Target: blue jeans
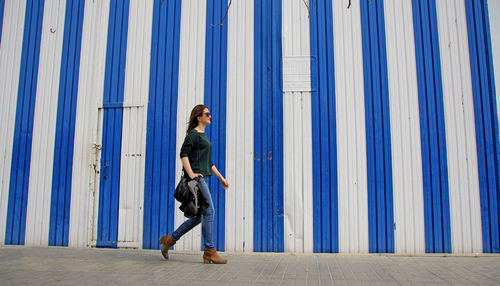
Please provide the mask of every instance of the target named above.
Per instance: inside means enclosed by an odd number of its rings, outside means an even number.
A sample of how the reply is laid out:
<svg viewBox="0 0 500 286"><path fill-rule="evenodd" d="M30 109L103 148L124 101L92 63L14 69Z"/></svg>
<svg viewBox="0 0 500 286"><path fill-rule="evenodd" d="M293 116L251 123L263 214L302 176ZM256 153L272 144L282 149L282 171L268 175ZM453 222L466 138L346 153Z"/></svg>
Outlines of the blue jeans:
<svg viewBox="0 0 500 286"><path fill-rule="evenodd" d="M215 212L209 188L207 183L209 179L204 177L199 181L201 181L202 189L203 194L207 200L209 206L204 213L200 217L193 219L188 219L173 232L172 235L173 240L175 241L179 240L182 236L196 226L201 222L202 224L202 233L204 240L205 248L215 248L213 240L214 216Z"/></svg>

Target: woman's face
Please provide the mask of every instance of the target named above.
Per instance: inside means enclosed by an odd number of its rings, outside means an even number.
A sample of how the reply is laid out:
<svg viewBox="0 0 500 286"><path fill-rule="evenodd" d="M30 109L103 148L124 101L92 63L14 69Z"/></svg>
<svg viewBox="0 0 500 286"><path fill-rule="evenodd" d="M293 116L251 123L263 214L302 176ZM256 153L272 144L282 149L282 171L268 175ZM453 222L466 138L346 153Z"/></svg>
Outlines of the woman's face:
<svg viewBox="0 0 500 286"><path fill-rule="evenodd" d="M205 108L202 115L198 117L199 121L199 123L206 125L212 124L211 123L211 115L208 108Z"/></svg>

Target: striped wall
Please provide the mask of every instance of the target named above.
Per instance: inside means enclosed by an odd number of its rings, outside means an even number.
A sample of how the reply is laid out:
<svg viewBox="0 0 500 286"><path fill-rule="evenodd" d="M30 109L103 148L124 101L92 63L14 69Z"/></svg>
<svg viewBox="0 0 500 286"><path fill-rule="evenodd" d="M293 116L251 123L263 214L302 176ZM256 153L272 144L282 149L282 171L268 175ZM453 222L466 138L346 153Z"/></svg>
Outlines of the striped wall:
<svg viewBox="0 0 500 286"><path fill-rule="evenodd" d="M0 71L2 75L0 78L0 87L5 93L0 98L1 117L0 124L0 153L1 162L0 167L1 184L0 201L0 243L5 244L7 209L9 198L9 188L11 169L14 130L16 114L16 107L18 95L19 79L23 40L23 34L26 9L26 1L6 1L4 4L4 23L2 26L2 41L0 45Z"/></svg>
<svg viewBox="0 0 500 286"><path fill-rule="evenodd" d="M125 1L0 1L1 26L0 61L0 136L0 243L36 246L159 248L157 237L173 232L185 219L172 195L181 174L179 154L192 107L203 102L214 116L207 132L214 146L213 161L231 186L225 191L213 177L210 187L216 207L215 238L218 250L242 252L296 252L495 253L499 251L498 138L498 102L496 95L499 74L498 1L445 0L441 1L407 0L352 1L350 9L343 1L327 0L315 1L135 0ZM199 225L176 243L175 250L200 251L203 239ZM230 2L228 16L220 23Z"/></svg>
<svg viewBox="0 0 500 286"><path fill-rule="evenodd" d="M500 253L500 234L499 230L500 220L499 205L500 199L499 188L499 143L498 124L496 106L496 93L494 79L490 32L488 20L487 2L479 2L465 1L468 33L470 63L471 67L472 85L476 128L477 150L478 162L482 220L483 240L484 252Z"/></svg>
<svg viewBox="0 0 500 286"><path fill-rule="evenodd" d="M448 157L448 167L452 252L461 253L482 252L481 237L481 220L479 194L477 190L479 189L475 130L474 125L474 104L472 95L470 66L468 57L467 26L465 4L455 1L437 1L436 5L438 21L439 41L442 73L444 110L446 126L446 145Z"/></svg>
<svg viewBox="0 0 500 286"><path fill-rule="evenodd" d="M500 13L500 1L496 1L488 0L488 12L490 28L491 51L493 64L493 71L495 79L495 90L497 93L500 86L500 47L500 18L495 16ZM496 105L497 119L499 118L500 102L496 96ZM483 250L487 248L483 242ZM482 21L486 22L486 18ZM493 117L494 120L494 114ZM484 238L484 232L483 235Z"/></svg>
<svg viewBox="0 0 500 286"><path fill-rule="evenodd" d="M75 135L73 167L73 174L79 174L73 177L71 191L69 237L68 246L77 247L95 246L97 238L97 222L99 190L100 157L101 151L98 147L103 143L98 133L102 128L102 108L102 97L104 90L104 74L107 36L109 17L110 1L100 1L96 2L86 1L82 31L82 40L78 90L75 124Z"/></svg>
<svg viewBox="0 0 500 286"><path fill-rule="evenodd" d="M151 60L148 110L147 121L146 158L145 177L143 233L143 248L158 248L158 238L173 230L173 209L174 205L173 192L175 187L174 168L176 160L174 138L176 130L178 83L177 79L179 72L179 32L182 28L182 23L179 27L181 16L181 1L171 1L163 3L159 0L154 2L153 11L153 30L151 44Z"/></svg>
<svg viewBox="0 0 500 286"><path fill-rule="evenodd" d="M146 140L148 108L148 96L150 75L152 27L153 21L153 2L134 1L130 2L128 41L126 56L127 66L125 70L124 101L121 163L120 170L123 175L120 179L120 192L118 222L118 247L141 247L143 239L143 227L145 184Z"/></svg>
<svg viewBox="0 0 500 286"><path fill-rule="evenodd" d="M0 3L0 44L1 42L2 28L4 12L5 4L5 0L1 0Z"/></svg>
<svg viewBox="0 0 500 286"><path fill-rule="evenodd" d="M332 10L330 1L318 2L318 8L310 7L311 49L311 57L317 59L317 65L311 64L311 74L312 84L318 87L311 94L313 166L313 218L314 245L314 252L338 252L338 211L337 180L336 119L334 69L333 51Z"/></svg>
<svg viewBox="0 0 500 286"><path fill-rule="evenodd" d="M338 251L344 253L368 253L368 208L366 147L365 115L362 44L360 5L352 5L348 10L342 1L333 1L333 29L335 76L335 94L337 129L337 138L338 206L339 240Z"/></svg>
<svg viewBox="0 0 500 286"><path fill-rule="evenodd" d="M14 139L12 151L12 158L10 178L5 237L5 244L25 245L25 237L28 194L33 135L34 114L38 77L44 5L44 1L26 1L26 10L20 69L14 130Z"/></svg>
<svg viewBox="0 0 500 286"><path fill-rule="evenodd" d="M253 183L254 145L254 123L252 119L254 112L254 8L253 1L233 1L231 5L231 11L228 16L228 62L227 85L227 115L226 120L227 124L226 135L226 178L230 184L229 191L226 191L226 225L225 246L227 251L249 252L253 251L253 231L254 225L253 221L254 193Z"/></svg>
<svg viewBox="0 0 500 286"><path fill-rule="evenodd" d="M179 157L181 147L185 137L191 110L195 105L204 103L205 69L205 60L207 3L206 1L184 0L182 4L181 12L180 37L178 95L177 114L176 147L174 155L175 161L175 184L180 180L182 170L182 166ZM176 250L201 250L201 224L185 235L179 240L175 246ZM182 224L186 219L183 214L179 209L180 204L175 200L175 217L174 229ZM169 233L173 232L173 228Z"/></svg>
<svg viewBox="0 0 500 286"><path fill-rule="evenodd" d="M37 98L35 106L33 133L33 144L30 170L26 227L27 227L26 240L26 245L33 246L40 246L48 244L49 231L51 214L53 175L59 174L57 166L54 170L54 155L61 154L55 151L55 146L61 146L60 140L55 144L59 102L58 98L60 94L65 94L59 92L61 79L61 68L63 43L68 37L64 37L66 5L57 1L46 1L44 8L45 19L49 19L53 21L44 21L42 31L39 70L39 83L37 87ZM63 221L59 221L59 225L63 227ZM64 180L60 189L64 189Z"/></svg>
<svg viewBox="0 0 500 286"><path fill-rule="evenodd" d="M375 1L371 3L361 2L361 21L364 77L367 159L369 239L369 252L394 252L393 206L392 165L389 101L387 74L387 63L384 12L383 1Z"/></svg>
<svg viewBox="0 0 500 286"><path fill-rule="evenodd" d="M212 115L211 124L206 131L207 135L213 144L212 153L212 161L220 173L226 174L226 120L227 60L227 44L228 38L227 29L227 25L218 25L223 18L228 6L227 0L207 0L205 64L205 70L204 103L209 109ZM216 176L212 176L209 180L209 188L211 193L215 211L213 241L217 249L223 251L225 248L225 191L220 184Z"/></svg>
<svg viewBox="0 0 500 286"><path fill-rule="evenodd" d="M284 251L283 200L283 97L281 88L282 84L282 32L281 27L282 3L278 1L259 0L254 2L255 23L254 38L254 54L255 58L254 67L254 161L254 251L263 252L280 252Z"/></svg>
<svg viewBox="0 0 500 286"><path fill-rule="evenodd" d="M313 218L312 211L313 203L312 174L311 94L312 86L296 91L291 91L283 82L283 153L283 168L284 178L283 182L284 212L284 252L313 252ZM304 61L309 64L311 63L309 36L310 32L309 21L309 12L300 1L283 1L282 34L283 57L284 65L288 63ZM283 79L288 76L289 70L283 67ZM305 74L309 79L311 75Z"/></svg>
<svg viewBox="0 0 500 286"><path fill-rule="evenodd" d="M393 171L394 229L394 252L399 253L424 253L425 251L422 165L420 135L420 127L418 103L418 96L415 54L415 46L413 30L413 20L411 0L384 0L387 50L387 63L389 96L391 120L391 140Z"/></svg>

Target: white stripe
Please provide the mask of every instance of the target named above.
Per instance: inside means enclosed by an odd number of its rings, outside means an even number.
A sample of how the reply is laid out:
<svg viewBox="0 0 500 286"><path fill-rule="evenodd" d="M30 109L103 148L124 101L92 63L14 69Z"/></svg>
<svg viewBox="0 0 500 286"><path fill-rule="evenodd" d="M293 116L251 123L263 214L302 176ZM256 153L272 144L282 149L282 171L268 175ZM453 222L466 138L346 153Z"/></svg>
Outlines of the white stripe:
<svg viewBox="0 0 500 286"><path fill-rule="evenodd" d="M192 109L195 105L204 103L205 44L206 36L206 1L190 0L183 0L181 10L179 74L178 100L177 113L177 139L175 159L176 161L176 184L181 176L182 168L179 155L182 144L186 135L187 123ZM176 250L201 250L201 224L182 237L175 246ZM175 201L175 228L181 225L186 219L183 214L178 208L180 203Z"/></svg>
<svg viewBox="0 0 500 286"><path fill-rule="evenodd" d="M392 154L395 236L395 253L425 253L425 239L423 193L422 170L419 117L419 110L415 50L411 0L384 0L387 50L388 81L390 101L391 123Z"/></svg>
<svg viewBox="0 0 500 286"><path fill-rule="evenodd" d="M311 92L290 91L283 94L283 114L284 182L284 252L313 252L313 207L312 202L313 198L312 189L312 141ZM284 62L300 57L310 65L310 46L308 10L301 1L283 1L282 27L283 57ZM287 77L288 69L283 69L283 78Z"/></svg>
<svg viewBox="0 0 500 286"><path fill-rule="evenodd" d="M495 79L496 101L497 107L497 121L500 117L500 98L498 98L498 94L500 94L500 17L497 15L500 15L500 0L488 0L488 7L490 30L491 42L493 62Z"/></svg>
<svg viewBox="0 0 500 286"><path fill-rule="evenodd" d="M482 252L481 212L480 207L476 141L475 131L474 108L468 46L467 24L465 10L465 3L451 0L438 0L436 4L438 24L443 88L443 98L446 128L446 136L448 168L452 249L454 253L463 253Z"/></svg>
<svg viewBox="0 0 500 286"><path fill-rule="evenodd" d="M13 141L17 102L20 69L24 26L26 4L26 0L6 0L4 4L4 14L2 30L2 36L0 47L0 87L2 94L0 98L0 191L0 244L4 244L8 201Z"/></svg>
<svg viewBox="0 0 500 286"><path fill-rule="evenodd" d="M130 0L129 16L124 95L124 106L133 106L123 108L123 117L120 180L120 192L118 222L118 247L135 247L142 248L142 242L144 194L144 188L146 141L147 106L149 87L150 62L153 12L153 1Z"/></svg>
<svg viewBox="0 0 500 286"><path fill-rule="evenodd" d="M339 252L360 253L368 253L368 209L367 186L366 139L365 127L363 59L362 46L360 9L359 5L353 5L347 10L343 1L332 0L333 6L335 81L337 121L338 188Z"/></svg>
<svg viewBox="0 0 500 286"><path fill-rule="evenodd" d="M228 16L228 66L227 77L226 156L226 178L231 186L226 192L226 212L225 216L226 222L226 251L253 252L253 226L254 222L253 205L253 161L254 101L254 1L233 1Z"/></svg>
<svg viewBox="0 0 500 286"><path fill-rule="evenodd" d="M96 161L96 149L92 147L94 143L99 143L97 136L98 124L98 106L102 106L102 99L104 84L105 61L110 1L86 1L85 8L82 35L82 40L77 104L75 130L72 189L70 213L69 246L74 247L84 247L91 243L92 236L96 240L97 211L99 176L95 174L94 163L97 170L100 166L100 162Z"/></svg>
<svg viewBox="0 0 500 286"><path fill-rule="evenodd" d="M60 72L64 31L65 11L66 6L64 1L48 0L45 2L39 61L33 132L27 210L25 246L48 246L52 187L52 175L55 143L56 124L58 104Z"/></svg>

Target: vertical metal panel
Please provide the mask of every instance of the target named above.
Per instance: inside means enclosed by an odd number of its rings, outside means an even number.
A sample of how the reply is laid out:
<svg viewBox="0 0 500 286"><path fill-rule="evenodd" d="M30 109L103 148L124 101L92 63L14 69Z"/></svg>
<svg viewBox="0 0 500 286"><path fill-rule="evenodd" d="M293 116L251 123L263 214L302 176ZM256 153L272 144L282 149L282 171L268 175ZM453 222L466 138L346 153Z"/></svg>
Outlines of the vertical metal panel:
<svg viewBox="0 0 500 286"><path fill-rule="evenodd" d="M97 139L98 119L98 106L102 106L102 100L104 85L104 74L110 1L86 1L82 31L82 41L78 88L78 92L75 127L75 137L73 167L73 177L71 191L69 238L68 245L72 247L86 247L96 239L96 226L95 221L97 216L93 211L97 211L94 200L99 193L95 193L98 188L98 177L97 173L100 165L97 160L97 150L93 145L98 143Z"/></svg>
<svg viewBox="0 0 500 286"><path fill-rule="evenodd" d="M118 247L138 247L142 246L144 193L145 160L147 112L147 107L150 67L150 57L151 49L153 1L141 1L133 0L130 4L129 26L127 52L127 67L125 73L124 104L122 143L120 191L118 225Z"/></svg>
<svg viewBox="0 0 500 286"><path fill-rule="evenodd" d="M57 108L57 121L55 139L55 146L52 147L54 151L54 162L52 184L52 200L50 210L50 216L49 245L68 246L70 204L73 160L76 109L78 85L82 32L84 9L84 0L70 2L65 9L64 39L63 43L62 62L60 73L59 92L59 96Z"/></svg>
<svg viewBox="0 0 500 286"><path fill-rule="evenodd" d="M0 42L1 44L2 34L3 18L4 14L5 0L0 0Z"/></svg>
<svg viewBox="0 0 500 286"><path fill-rule="evenodd" d="M424 214L422 183L422 170L417 81L411 0L384 0L386 32L388 76L390 103L392 151L394 198L395 248L395 253L425 253Z"/></svg>
<svg viewBox="0 0 500 286"><path fill-rule="evenodd" d="M500 181L500 168L499 163L500 149L496 96L489 23L488 18L488 9L486 1L471 1L465 0L468 34L471 71L475 121L480 193L484 252L500 253L500 247Z"/></svg>
<svg viewBox="0 0 500 286"><path fill-rule="evenodd" d="M182 167L179 156L181 147L184 141L186 134L187 125L192 108L196 105L203 103L204 97L205 51L206 31L206 13L207 5L206 1L190 0L182 0L180 31L179 75L177 112L176 147L173 159L175 160L175 183L177 183L181 177ZM175 246L176 250L201 250L201 224L182 237ZM178 209L180 204L176 201L175 208L175 228L181 225L186 219L183 213Z"/></svg>
<svg viewBox="0 0 500 286"><path fill-rule="evenodd" d="M49 229L51 202L54 147L56 128L59 83L65 14L65 4L58 1L45 1L43 26L42 30L39 69L37 92L37 98L35 106L33 133L33 144L29 180L29 184L26 229L26 246L47 246L49 238Z"/></svg>
<svg viewBox="0 0 500 286"><path fill-rule="evenodd" d="M129 10L129 0L122 1L116 0L111 1L108 35L104 86L103 103L104 114L102 134L102 141L101 168L99 194L99 207L97 241L97 247L116 247L118 238L119 193L120 179L123 109L124 83L126 60L127 41Z"/></svg>
<svg viewBox="0 0 500 286"><path fill-rule="evenodd" d="M423 178L425 227L426 239L426 252L451 252L450 216L448 190L448 179L446 146L443 99L442 94L441 67L439 49L436 9L436 2L424 0L412 0L415 41L415 45L419 99Z"/></svg>
<svg viewBox="0 0 500 286"><path fill-rule="evenodd" d="M368 196L369 231L369 252L394 252L394 245L392 165L389 100L388 87L384 11L383 0L377 0L370 2L361 1L361 17L363 48L363 56L366 122L367 148Z"/></svg>
<svg viewBox="0 0 500 286"><path fill-rule="evenodd" d="M9 198L7 213L7 221L5 239L6 244L25 244L26 217L29 177L31 157L35 102L37 85L39 62L41 36L43 17L44 1L28 1L26 7L25 26L24 30L18 93L14 134L14 140L12 152L12 160L10 177Z"/></svg>
<svg viewBox="0 0 500 286"><path fill-rule="evenodd" d="M488 12L489 19L491 43L493 63L494 68L495 84L497 90L500 86L500 17L496 17L500 14L500 1L496 0L487 0L489 14ZM500 119L500 100L496 99L497 107L497 115Z"/></svg>
<svg viewBox="0 0 500 286"><path fill-rule="evenodd" d="M500 1L488 0L488 12L490 28L491 45L491 49L493 61L494 72L496 90L500 89L500 17L496 16L500 14ZM500 117L500 99L497 91L496 98L496 111L497 121ZM484 238L483 240L483 246L484 244Z"/></svg>
<svg viewBox="0 0 500 286"><path fill-rule="evenodd" d="M254 82L255 93L254 108L255 112L254 139L255 154L254 169L254 251L269 251L280 252L284 250L283 200L283 97L281 90L281 75L282 55L281 28L282 22L281 1L271 1L263 0L254 2L255 20L255 59Z"/></svg>
<svg viewBox="0 0 500 286"><path fill-rule="evenodd" d="M449 189L452 249L453 253L473 253L482 252L481 225L478 172L474 118L474 104L472 94L471 78L467 37L467 25L464 1L436 1L442 73L444 111L446 127L446 141L448 164Z"/></svg>
<svg viewBox="0 0 500 286"><path fill-rule="evenodd" d="M148 115L146 147L145 188L143 240L143 248L159 248L158 237L172 231L174 226L174 202L173 193L175 186L174 168L176 159L175 147L176 121L177 116L179 52L181 9L181 0L164 2L156 0L153 7L153 30L151 48L151 58Z"/></svg>
<svg viewBox="0 0 500 286"><path fill-rule="evenodd" d="M338 232L337 157L336 121L333 40L332 2L328 1L317 2L318 8L312 8L310 28L311 32L311 56L317 58L318 64L316 68L312 65L312 80L317 82L318 89L312 93L311 103L312 107L313 183L314 233L314 252L338 252L338 245L339 237Z"/></svg>
<svg viewBox="0 0 500 286"><path fill-rule="evenodd" d="M337 130L338 178L338 195L339 207L338 211L339 229L339 252L348 253L368 253L368 218L366 144L364 94L363 65L360 10L360 6L357 1L348 9L343 1L333 0L333 22L335 69L335 86Z"/></svg>
<svg viewBox="0 0 500 286"><path fill-rule="evenodd" d="M244 252L253 251L253 142L254 123L253 119L254 111L254 48L254 6L253 1L233 1L228 16L228 53L227 92L226 167L226 178L230 184L230 188L226 193L226 251L233 251Z"/></svg>
<svg viewBox="0 0 500 286"><path fill-rule="evenodd" d="M283 104L284 168L284 228L285 235L284 248L286 252L313 252L313 232L312 173L311 92L300 92L284 92ZM300 1L283 1L283 58L301 56L311 62L310 56L308 8ZM283 69L283 78L287 71Z"/></svg>
<svg viewBox="0 0 500 286"><path fill-rule="evenodd" d="M225 174L226 166L226 116L227 62L227 20L221 25L216 25L224 16L228 6L228 0L207 0L206 42L205 55L205 91L204 104L209 107L211 114L213 114L211 124L207 129L207 135L210 139L213 145L212 154L212 161L221 174ZM215 211L213 238L214 243L218 250L224 251L225 247L225 191L218 181L217 177L213 176L209 180L209 186Z"/></svg>
<svg viewBox="0 0 500 286"><path fill-rule="evenodd" d="M7 213L9 180L11 171L11 163L13 146L14 126L16 115L16 105L18 96L19 78L23 39L23 33L25 17L26 1L6 1L4 8L4 20L2 38L0 45L0 88L3 92L0 98L0 188L2 191L0 193L0 244L4 244L5 240L5 236Z"/></svg>

